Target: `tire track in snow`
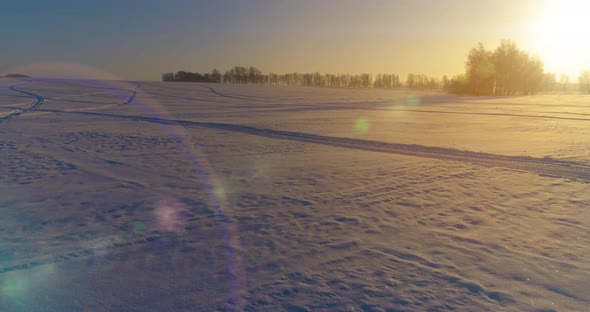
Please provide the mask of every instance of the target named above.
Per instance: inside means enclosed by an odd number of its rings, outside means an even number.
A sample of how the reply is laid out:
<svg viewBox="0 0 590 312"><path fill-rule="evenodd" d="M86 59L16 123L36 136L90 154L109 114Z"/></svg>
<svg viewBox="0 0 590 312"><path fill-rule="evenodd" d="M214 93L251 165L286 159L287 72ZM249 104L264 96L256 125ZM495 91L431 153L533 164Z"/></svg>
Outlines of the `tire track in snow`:
<svg viewBox="0 0 590 312"><path fill-rule="evenodd" d="M43 109L38 111L99 116L129 120L196 127L228 131L282 140L287 140L318 144L336 147L400 155L434 159L446 161L455 161L473 164L486 167L499 167L535 173L545 176L562 178L590 182L590 166L579 163L548 158L538 158L527 156L511 156L461 150L449 148L368 140L340 137L335 137L313 134L261 128L235 124L198 122L194 121L164 119L151 117L135 116L93 112L83 112L52 110Z"/></svg>
<svg viewBox="0 0 590 312"><path fill-rule="evenodd" d="M211 103L223 103L225 102L205 99L194 98L181 96L164 94L155 92L148 92L144 91L143 93L150 95L155 95L163 97L172 98L182 99L187 100L200 102Z"/></svg>
<svg viewBox="0 0 590 312"><path fill-rule="evenodd" d="M42 105L44 101L43 97L37 94L22 90L15 87L16 85L29 83L30 81L25 82L21 82L10 85L8 87L10 90L24 94L29 97L33 97L35 99L31 103L23 108L16 109L2 114L0 114L0 122L4 121L9 119L20 115L31 110L35 110Z"/></svg>
<svg viewBox="0 0 590 312"><path fill-rule="evenodd" d="M575 121L590 121L590 118L583 118L559 116L538 115L524 114L501 113L483 112L470 112L446 111L415 109L406 109L392 108L395 107L399 107L400 105L383 104L382 106L391 105L391 107L387 108L376 106L356 106L326 106L281 108L262 110L255 110L235 112L231 112L215 113L219 115L236 114L269 113L303 112L322 111L387 111L394 112L398 111L416 113L439 114L464 115L490 116L509 117L531 118L544 119L572 120ZM562 114L580 115L582 114L566 113L559 113Z"/></svg>
<svg viewBox="0 0 590 312"><path fill-rule="evenodd" d="M136 84L134 89L125 89L107 86L98 85L90 84L88 81L87 83L79 82L66 81L62 83L77 86L89 87L90 88L107 90L116 91L122 91L131 92L130 96L122 103L119 105L124 105L133 102L137 94L137 90L140 88L142 84L138 82L134 82Z"/></svg>
<svg viewBox="0 0 590 312"><path fill-rule="evenodd" d="M131 91L132 93L125 102L124 102L120 105L124 105L132 103L135 99L137 94L137 91L135 91L141 87L141 85L138 85L135 90L125 90L127 91Z"/></svg>
<svg viewBox="0 0 590 312"><path fill-rule="evenodd" d="M417 109L419 110L412 110L390 109L383 109L379 108L374 110L397 111L401 111L422 113L445 114L468 115L492 116L513 117L531 118L552 119L570 120L581 121L590 121L590 118L584 118L566 117L556 116L538 115L522 114L500 113L473 112L467 112L447 111L425 110Z"/></svg>
<svg viewBox="0 0 590 312"><path fill-rule="evenodd" d="M271 103L270 102L265 100L255 99L253 98L258 98L260 97L246 96L237 96L227 95L219 92L213 88L212 87L204 86L203 87L207 89L212 93L218 96L228 98L241 100L252 101L267 103Z"/></svg>
<svg viewBox="0 0 590 312"><path fill-rule="evenodd" d="M13 84L8 86L9 89L17 92L25 94L23 97L35 97L34 101L25 107L23 108L8 107L14 110L4 113L0 113L0 122L4 121L22 114L32 110L36 110L46 101L59 100L66 101L70 100L63 100L60 98L50 98L46 99L40 95L30 92L18 89L14 86L21 84L31 83L33 81L26 81ZM141 86L141 84L137 84L135 90L124 89L120 89L103 87L79 84L69 83L63 83L66 84L70 84L79 86L83 86L92 87L100 89L108 89L120 91L127 91L132 93L122 103L103 106L101 108L113 106L119 106L128 104L132 103L135 99L137 95L137 91ZM83 96L83 95L76 94L63 97L70 97ZM95 102L77 101L75 102L80 102L93 103ZM86 110L95 108L97 107L92 108L80 109L78 110Z"/></svg>
<svg viewBox="0 0 590 312"><path fill-rule="evenodd" d="M9 90L10 89L14 91L22 93L34 98L34 100L31 104L24 108L25 111L32 110L36 109L42 105L44 101L43 97L37 94L22 90L15 87L18 84L14 84L9 86ZM21 84L23 83L18 83Z"/></svg>
<svg viewBox="0 0 590 312"><path fill-rule="evenodd" d="M305 133L266 129L232 124L210 123L184 124L187 122L179 122L179 124L190 125L214 129L226 130L278 139L292 140L366 151L370 151L450 161L456 161L470 163L487 167L500 167L537 173L541 175L581 180L590 182L590 166L572 162L561 161L549 158L537 158L525 156L510 156L468 151L446 148L410 144L394 143L338 137L325 136Z"/></svg>
<svg viewBox="0 0 590 312"><path fill-rule="evenodd" d="M230 107L243 108L254 108L254 110L212 113L207 113L206 116L220 116L269 113L303 112L324 111L388 111L393 112L397 111L417 113L436 114L467 115L487 116L510 117L525 118L548 119L583 121L590 121L590 118L558 116L525 114L511 113L477 112L464 112L445 110L445 111L421 109L415 109L397 108L403 106L407 105L403 103L373 102L352 102L350 103L343 102L339 103L317 103L311 106L304 104L282 104L262 106L246 106L234 105ZM566 112L538 112L541 113L551 113L578 116L588 116L589 114L585 114ZM206 102L214 102L214 101L191 98L183 98L190 100ZM445 102L427 102L424 104L448 104ZM220 96L237 99L238 97L223 95ZM181 98L182 97L163 95L161 96ZM148 94L161 95L156 93L146 93ZM250 100L243 98L238 98L242 100Z"/></svg>

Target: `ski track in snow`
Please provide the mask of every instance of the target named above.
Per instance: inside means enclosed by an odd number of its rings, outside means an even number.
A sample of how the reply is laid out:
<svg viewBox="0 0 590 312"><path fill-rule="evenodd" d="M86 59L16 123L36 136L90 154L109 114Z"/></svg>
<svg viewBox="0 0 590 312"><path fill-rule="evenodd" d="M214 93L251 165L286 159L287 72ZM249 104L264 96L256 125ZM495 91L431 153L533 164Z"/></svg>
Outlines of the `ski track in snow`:
<svg viewBox="0 0 590 312"><path fill-rule="evenodd" d="M43 109L38 111L88 115L167 124L223 130L260 136L276 139L289 140L327 145L337 147L401 155L452 161L465 162L487 167L500 167L531 172L547 176L565 178L590 182L590 166L573 162L561 161L549 158L537 158L525 156L509 156L460 150L448 148L424 146L411 144L392 143L386 142L327 136L305 133L266 129L234 124L197 122L195 121L177 120L93 112L83 112Z"/></svg>
<svg viewBox="0 0 590 312"><path fill-rule="evenodd" d="M590 167L579 163L555 160L548 158L537 158L522 156L509 156L459 150L455 149L367 140L326 136L306 133L267 129L235 124L196 122L198 121L175 120L147 117L94 112L70 111L46 109L39 109L44 100L42 96L34 93L18 89L14 86L23 83L19 83L8 86L11 90L22 93L34 98L31 104L16 113L3 116L1 120L10 118L32 110L55 113L63 113L89 115L140 121L224 130L277 139L298 141L344 148L393 154L443 160L465 162L487 167L500 167L531 172L546 176L557 177L585 181L590 181ZM537 118L547 118L590 121L590 119L516 114L455 112L414 110L412 112L452 114L466 114ZM136 90L126 90L133 93L121 105L129 104L134 100L137 94ZM217 96L244 99L240 97L235 97L222 94L210 87L204 86ZM354 109L348 107L335 109Z"/></svg>

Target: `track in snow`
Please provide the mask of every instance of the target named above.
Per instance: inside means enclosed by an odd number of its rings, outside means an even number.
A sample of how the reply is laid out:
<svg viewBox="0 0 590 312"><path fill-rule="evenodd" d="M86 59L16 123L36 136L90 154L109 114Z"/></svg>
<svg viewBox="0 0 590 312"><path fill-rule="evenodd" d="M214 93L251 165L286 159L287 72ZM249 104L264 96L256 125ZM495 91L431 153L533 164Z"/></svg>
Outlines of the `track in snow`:
<svg viewBox="0 0 590 312"><path fill-rule="evenodd" d="M39 107L43 104L44 100L42 96L27 91L21 90L15 87L16 85L21 84L28 83L26 82L22 82L14 84L7 86L10 90L24 94L29 97L33 97L35 99L31 103L23 108L19 108L9 112L0 115L0 122L20 115L28 111L37 109Z"/></svg>
<svg viewBox="0 0 590 312"><path fill-rule="evenodd" d="M242 111L229 113L225 112L215 113L221 115L233 114L272 113L302 112L319 111L388 111L393 112L397 111L417 113L436 114L465 115L490 116L511 117L525 118L546 119L571 120L576 121L590 121L590 118L568 117L558 116L522 114L504 113L480 112L463 112L444 110L446 111L433 110L417 109L395 108L406 105L380 103L369 103L375 106L369 106L368 103L362 104L366 106L328 106L323 102L324 106L316 106L302 107L302 105L297 105L294 107L259 110ZM553 112L555 113L579 116L587 116L587 114L583 114L563 112ZM341 104L349 104L347 103L338 103ZM259 106L253 108L259 108Z"/></svg>
<svg viewBox="0 0 590 312"><path fill-rule="evenodd" d="M590 166L573 162L561 161L549 158L537 158L525 156L509 156L460 150L447 148L367 140L339 137L334 137L305 133L269 129L233 124L200 122L183 120L176 120L148 117L112 114L107 113L38 109L45 99L41 96L27 91L17 89L14 84L8 87L14 91L36 98L31 104L24 108L0 117L0 121L7 119L31 110L59 113L79 114L167 124L173 124L191 127L197 127L223 130L277 139L297 141L360 150L435 159L441 160L465 162L488 167L500 167L536 173L542 175L585 181L590 183ZM134 100L136 93L135 92L122 104L128 104ZM558 118L579 120L574 118ZM530 116L540 118L545 116ZM518 115L520 117L530 117L528 116ZM435 113L446 113L437 111Z"/></svg>
<svg viewBox="0 0 590 312"><path fill-rule="evenodd" d="M365 151L369 151L449 161L458 161L488 167L500 167L536 173L542 175L590 182L590 166L584 164L547 158L537 158L525 156L510 156L460 150L449 148L425 146L421 145L396 143L340 137L335 137L304 133L269 129L233 124L198 122L194 121L163 119L159 118L113 114L107 113L66 111L42 109L38 111L98 116L130 120L196 127L222 130L253 135L276 139L297 141Z"/></svg>
<svg viewBox="0 0 590 312"><path fill-rule="evenodd" d="M14 109L11 111L0 114L0 122L20 115L29 111L38 109L46 100L44 97L38 94L26 91L16 88L17 85L29 83L33 81L27 81L23 82L19 82L8 86L10 90L24 94L24 95L18 97L25 97L29 98L33 97L34 99L31 103L24 107L7 107ZM141 84L137 84L134 90L128 89L122 89L96 86L84 84L67 82L62 84L70 84L80 86L92 87L100 89L104 89L120 91L127 91L132 93L121 103L116 105L124 105L132 103L135 99L137 95L137 91L135 91L141 87ZM77 101L52 98L47 98L47 100L56 100L68 102L85 103L105 104L96 102L75 100Z"/></svg>

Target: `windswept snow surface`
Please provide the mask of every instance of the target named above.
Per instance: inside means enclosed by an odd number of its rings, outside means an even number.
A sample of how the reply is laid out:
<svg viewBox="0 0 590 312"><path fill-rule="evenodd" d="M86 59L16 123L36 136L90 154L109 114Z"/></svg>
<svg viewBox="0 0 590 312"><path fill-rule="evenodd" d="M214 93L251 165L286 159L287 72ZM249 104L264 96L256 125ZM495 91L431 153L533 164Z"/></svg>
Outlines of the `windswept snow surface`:
<svg viewBox="0 0 590 312"><path fill-rule="evenodd" d="M245 85L146 82L0 79L0 311L587 311L590 303L590 97L575 94L495 98L477 98L394 90L364 90Z"/></svg>

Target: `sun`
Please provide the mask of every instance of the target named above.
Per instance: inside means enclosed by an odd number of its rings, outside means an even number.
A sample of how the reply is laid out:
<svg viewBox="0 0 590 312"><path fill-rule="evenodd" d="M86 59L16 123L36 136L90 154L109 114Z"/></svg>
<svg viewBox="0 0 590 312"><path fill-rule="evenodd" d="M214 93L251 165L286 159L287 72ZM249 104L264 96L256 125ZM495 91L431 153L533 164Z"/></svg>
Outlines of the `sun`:
<svg viewBox="0 0 590 312"><path fill-rule="evenodd" d="M532 33L538 51L541 57L544 61L547 69L555 71L559 74L562 72L574 77L583 70L590 70L590 41L588 38L588 30L590 30L590 1L586 0L566 0L564 1L556 1L543 8L533 24Z"/></svg>

